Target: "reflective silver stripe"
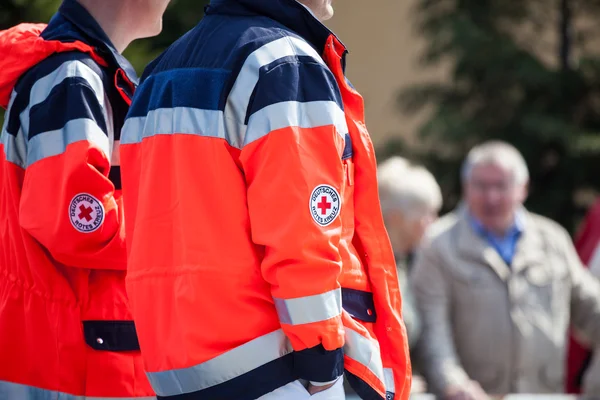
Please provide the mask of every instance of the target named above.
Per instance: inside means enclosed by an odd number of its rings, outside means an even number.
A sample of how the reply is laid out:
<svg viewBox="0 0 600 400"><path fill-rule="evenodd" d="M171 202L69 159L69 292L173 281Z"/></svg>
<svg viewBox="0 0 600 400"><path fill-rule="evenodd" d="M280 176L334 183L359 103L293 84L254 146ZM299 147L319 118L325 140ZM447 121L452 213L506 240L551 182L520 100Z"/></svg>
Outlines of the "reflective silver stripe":
<svg viewBox="0 0 600 400"><path fill-rule="evenodd" d="M16 136L10 135L7 130L12 107L17 94L13 89L5 115L3 126L0 132L0 142L3 146L6 160L22 168L26 168L26 144L22 129L19 130Z"/></svg>
<svg viewBox="0 0 600 400"><path fill-rule="evenodd" d="M101 397L79 396L56 391L48 390L26 385L3 381L0 381L0 399L29 400L155 400L156 396L146 397Z"/></svg>
<svg viewBox="0 0 600 400"><path fill-rule="evenodd" d="M383 372L384 374L384 382L386 389L386 391L391 393L395 393L395 384L394 380L393 371L391 368L384 368Z"/></svg>
<svg viewBox="0 0 600 400"><path fill-rule="evenodd" d="M72 77L81 77L91 86L104 112L106 113L105 95L101 77L89 67L81 61L71 60L62 64L52 72L36 81L32 87L30 93L30 99L27 108L21 112L20 117L24 132L29 132L29 116L31 108L47 99L53 88L66 79Z"/></svg>
<svg viewBox="0 0 600 400"><path fill-rule="evenodd" d="M357 332L349 328L345 328L345 344L343 349L345 355L368 368L375 376L383 382L385 382L384 374L380 352L378 344L372 340L364 337Z"/></svg>
<svg viewBox="0 0 600 400"><path fill-rule="evenodd" d="M253 340L206 362L188 368L159 372L147 373L149 380L158 396L174 396L203 390L233 379L292 352L292 348L286 336L281 329ZM378 344L364 337L357 332L346 328L346 343L344 347L344 354L365 366L384 383L385 381Z"/></svg>
<svg viewBox="0 0 600 400"><path fill-rule="evenodd" d="M121 140L121 145L139 143L145 138L157 135L180 134L187 134L226 139L225 130L222 111L210 110L182 107L167 108L152 110L144 117L133 117L126 120L122 131ZM230 143L233 147L239 147L240 143Z"/></svg>
<svg viewBox="0 0 600 400"><path fill-rule="evenodd" d="M7 130L2 130L0 137L0 142L3 146L5 155L7 161L17 165L22 168L26 168L26 146L24 141L24 137L20 132L16 137L12 135L8 134Z"/></svg>
<svg viewBox="0 0 600 400"><path fill-rule="evenodd" d="M36 162L46 158L64 153L68 145L77 142L86 140L96 145L103 151L107 158L109 157L109 140L107 136L95 122L89 119L74 119L66 123L62 129L41 133L33 137L28 143L27 160L27 166L30 166Z"/></svg>
<svg viewBox="0 0 600 400"><path fill-rule="evenodd" d="M157 395L162 396L174 396L206 389L247 373L261 366L284 356L292 351L291 345L281 329L255 339L221 355L205 362L188 368L160 372L146 373Z"/></svg>
<svg viewBox="0 0 600 400"><path fill-rule="evenodd" d="M294 325L298 325L324 321L340 315L342 311L341 289L337 289L318 295L289 299L284 299L274 298L275 305L279 316L280 322L284 324Z"/></svg>
<svg viewBox="0 0 600 400"><path fill-rule="evenodd" d="M44 101L48 96L54 87L58 85L67 78L74 77L81 77L91 86L98 99L99 104L104 105L104 88L100 76L84 63L76 60L70 60L62 64L49 74L37 80L31 89L30 93L29 108L30 108Z"/></svg>
<svg viewBox="0 0 600 400"><path fill-rule="evenodd" d="M323 126L334 125L338 133L343 137L348 133L347 124L344 111L334 102L330 101L298 102L294 101L288 101L270 105L253 114L248 121L248 128L246 133L244 146L268 134L269 132L287 127L313 128Z"/></svg>
<svg viewBox="0 0 600 400"><path fill-rule="evenodd" d="M236 142L241 143L245 142L246 127L244 123L252 93L258 81L260 68L282 58L289 56L311 56L315 61L325 65L325 63L315 49L303 40L293 37L284 37L268 43L251 53L245 61L228 97L225 108L225 121L228 134L237 137Z"/></svg>

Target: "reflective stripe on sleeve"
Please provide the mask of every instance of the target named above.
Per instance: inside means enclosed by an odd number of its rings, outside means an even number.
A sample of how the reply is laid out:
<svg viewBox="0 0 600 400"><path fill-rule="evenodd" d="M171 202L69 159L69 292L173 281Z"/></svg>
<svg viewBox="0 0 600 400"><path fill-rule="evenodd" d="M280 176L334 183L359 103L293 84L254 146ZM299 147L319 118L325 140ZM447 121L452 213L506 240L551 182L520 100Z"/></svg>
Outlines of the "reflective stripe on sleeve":
<svg viewBox="0 0 600 400"><path fill-rule="evenodd" d="M244 146L266 135L272 131L288 127L313 128L331 125L335 126L337 133L344 137L348 130L344 112L334 101L320 101L306 102L288 101L270 105L253 114L248 121L248 129L245 137Z"/></svg>
<svg viewBox="0 0 600 400"><path fill-rule="evenodd" d="M77 119L69 121L62 129L52 131L44 132L33 137L28 143L27 160L27 167L45 158L61 154L65 152L68 145L81 141L88 141L98 146L108 159L109 157L109 139L97 124L97 123L89 119Z"/></svg>
<svg viewBox="0 0 600 400"><path fill-rule="evenodd" d="M341 299L341 289L336 289L322 294L291 299L284 299L274 298L275 304L281 324L298 325L318 322L327 320L335 317L341 315L342 310Z"/></svg>

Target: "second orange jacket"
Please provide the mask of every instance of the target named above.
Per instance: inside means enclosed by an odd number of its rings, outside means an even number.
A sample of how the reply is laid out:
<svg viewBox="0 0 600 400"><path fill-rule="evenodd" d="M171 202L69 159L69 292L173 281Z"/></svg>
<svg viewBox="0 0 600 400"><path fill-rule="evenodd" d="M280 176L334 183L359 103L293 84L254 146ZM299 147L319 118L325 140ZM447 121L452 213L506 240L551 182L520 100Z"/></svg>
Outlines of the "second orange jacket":
<svg viewBox="0 0 600 400"><path fill-rule="evenodd" d="M0 106L7 108L0 138L0 398L13 400L105 398L126 399L155 397L145 374L125 289L126 253L118 168L112 160L110 147L118 137L129 98L119 84L133 85L122 72L129 65L114 49L93 17L76 0L66 0L48 26L25 24L0 32Z"/></svg>

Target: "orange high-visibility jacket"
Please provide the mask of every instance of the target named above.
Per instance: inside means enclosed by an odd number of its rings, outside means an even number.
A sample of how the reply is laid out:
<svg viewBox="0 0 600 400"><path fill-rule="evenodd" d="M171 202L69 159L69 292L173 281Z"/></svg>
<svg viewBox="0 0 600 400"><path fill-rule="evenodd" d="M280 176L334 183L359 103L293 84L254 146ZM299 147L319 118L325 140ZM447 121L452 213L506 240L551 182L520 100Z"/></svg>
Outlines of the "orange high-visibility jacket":
<svg viewBox="0 0 600 400"><path fill-rule="evenodd" d="M347 378L363 399L408 399L411 376L405 329L401 319L401 300L392 250L382 220L376 180L376 162L372 144L365 127L362 97L346 82L343 67L346 50L336 37L295 0L213 0L202 22L173 45L148 67L128 113L122 136L121 158L129 263L127 288L149 379L159 397L171 399L255 399L297 378L326 383L339 377L345 368Z"/></svg>
<svg viewBox="0 0 600 400"><path fill-rule="evenodd" d="M118 167L111 163L112 153L127 110L131 87L122 68L130 68L111 47L104 33L84 8L73 1L67 0L48 26L24 24L0 33L0 105L7 108L0 138L0 399L20 400L47 399L77 400L85 396L108 398L155 398L145 373L125 290L126 254Z"/></svg>

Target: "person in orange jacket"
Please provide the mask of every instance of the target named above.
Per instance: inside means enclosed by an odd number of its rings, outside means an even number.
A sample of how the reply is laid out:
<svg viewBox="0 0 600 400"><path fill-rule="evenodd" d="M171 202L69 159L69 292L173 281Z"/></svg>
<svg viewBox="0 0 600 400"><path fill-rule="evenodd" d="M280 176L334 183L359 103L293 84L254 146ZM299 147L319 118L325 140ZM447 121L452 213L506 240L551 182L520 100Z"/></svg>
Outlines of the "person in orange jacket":
<svg viewBox="0 0 600 400"><path fill-rule="evenodd" d="M165 399L221 400L327 398L343 398L342 372L362 399L407 399L410 391L411 370L395 262L380 210L373 146L365 127L363 100L344 75L346 48L320 21L332 16L331 0L212 0L202 21L147 67L123 128L121 151L129 266L127 288L149 379L158 396Z"/></svg>
<svg viewBox="0 0 600 400"><path fill-rule="evenodd" d="M0 33L0 105L7 110L0 138L0 398L13 400L101 398L154 398L154 393L145 375L135 328L128 305L125 289L126 257L119 166L119 144L120 132L137 79L132 67L120 54L133 39L160 33L162 15L169 1L102 0L65 0L48 25L23 24Z"/></svg>

